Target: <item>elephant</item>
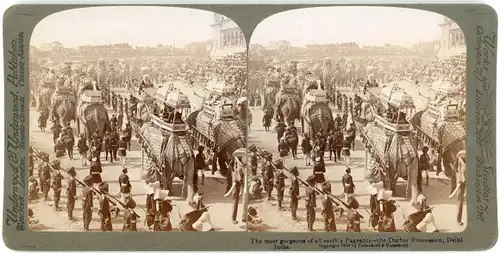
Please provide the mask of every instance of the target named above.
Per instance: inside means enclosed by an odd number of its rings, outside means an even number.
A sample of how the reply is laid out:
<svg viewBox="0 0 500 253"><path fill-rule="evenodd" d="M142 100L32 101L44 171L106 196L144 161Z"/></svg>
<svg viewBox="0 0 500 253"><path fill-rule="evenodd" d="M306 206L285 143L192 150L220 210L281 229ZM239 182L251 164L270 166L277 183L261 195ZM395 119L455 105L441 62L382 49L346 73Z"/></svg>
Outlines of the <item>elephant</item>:
<svg viewBox="0 0 500 253"><path fill-rule="evenodd" d="M40 88L36 96L37 104L39 110L41 110L45 108L46 107L50 107L51 103L51 97L55 89L48 87L40 87Z"/></svg>
<svg viewBox="0 0 500 253"><path fill-rule="evenodd" d="M370 122L364 127L357 124L363 144L367 147L367 152L371 154L367 162L366 172L366 179L373 182L382 181L385 189L392 191L393 196L396 196L396 182L400 178L411 181L411 189L412 198L415 196L417 191L416 180L410 180L410 178L415 176L418 169L418 155L415 146L416 139L410 134L402 134L389 131L374 122Z"/></svg>
<svg viewBox="0 0 500 253"><path fill-rule="evenodd" d="M264 101L262 109L264 111L266 111L268 107L274 107L272 106L276 104L276 96L279 90L279 86L269 85L265 85L263 90L264 96Z"/></svg>
<svg viewBox="0 0 500 253"><path fill-rule="evenodd" d="M194 176L196 172L195 167L194 153L191 148L193 141L190 135L179 135L167 132L163 133L169 135L162 144L160 159L162 165L166 188L173 194L172 187L173 180L177 177L183 179L182 195L187 198L188 201L193 201L194 192Z"/></svg>
<svg viewBox="0 0 500 253"><path fill-rule="evenodd" d="M331 131L334 128L333 117L331 109L326 103L321 103L307 102L303 104L301 111L301 120L302 128L304 133L308 133L312 136L314 136L321 130L323 131L323 135L325 135Z"/></svg>
<svg viewBox="0 0 500 253"><path fill-rule="evenodd" d="M84 102L79 105L77 114L78 126L78 132L80 132L80 121L85 128L85 135L88 137L97 130L102 137L106 131L111 130L110 122L109 120L109 116L106 109L103 104L98 103L90 104Z"/></svg>
<svg viewBox="0 0 500 253"><path fill-rule="evenodd" d="M221 175L227 176L228 169L227 166L234 151L245 146L245 138L246 126L244 122L237 117L231 120L225 120L217 119L204 109L200 109L191 113L187 119L187 123L199 143L209 147L210 149L214 150L214 156L213 163L218 162Z"/></svg>
<svg viewBox="0 0 500 253"><path fill-rule="evenodd" d="M66 98L56 102L53 108L53 112L54 120L55 121L59 120L62 126L66 126L71 120L76 121L76 107L75 102L70 99Z"/></svg>
<svg viewBox="0 0 500 253"><path fill-rule="evenodd" d="M301 108L300 99L300 95L289 95L279 92L276 96L276 111L275 109L277 119L283 119L287 126L293 126L296 120L300 118L300 106Z"/></svg>
<svg viewBox="0 0 500 253"><path fill-rule="evenodd" d="M452 164L456 160L458 152L465 149L466 145L465 141L466 137L466 130L464 122L459 120L454 120L436 119L432 112L427 110L415 113L410 121L410 122L416 130L424 135L422 139L424 144L428 145L436 150L438 154L438 171L440 171L442 166L444 166L444 172L447 177L453 177L453 168Z"/></svg>

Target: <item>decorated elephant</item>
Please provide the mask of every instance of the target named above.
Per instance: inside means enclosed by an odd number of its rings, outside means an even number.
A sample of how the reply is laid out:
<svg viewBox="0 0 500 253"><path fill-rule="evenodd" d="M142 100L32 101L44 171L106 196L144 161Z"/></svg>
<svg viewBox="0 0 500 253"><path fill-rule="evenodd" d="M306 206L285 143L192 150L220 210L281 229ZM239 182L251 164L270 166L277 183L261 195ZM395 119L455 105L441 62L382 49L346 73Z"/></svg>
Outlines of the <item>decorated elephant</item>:
<svg viewBox="0 0 500 253"><path fill-rule="evenodd" d="M300 118L301 100L300 96L297 94L290 94L279 92L276 96L276 118L283 119L287 126L293 126L296 120Z"/></svg>
<svg viewBox="0 0 500 253"><path fill-rule="evenodd" d="M428 145L433 148L438 152L438 171L443 164L444 168L444 172L446 176L451 177L453 176L453 169L452 164L456 159L458 152L465 149L466 130L464 122L459 120L448 120L441 118L436 119L434 113L429 110L416 112L410 121L417 130L422 132L423 136L424 144Z"/></svg>
<svg viewBox="0 0 500 253"><path fill-rule="evenodd" d="M109 117L107 110L102 103L94 103L80 102L77 113L78 120L82 123L85 129L85 135L88 136L96 131L102 136L106 131L111 130L110 124ZM78 129L80 129L80 125L78 122Z"/></svg>
<svg viewBox="0 0 500 253"><path fill-rule="evenodd" d="M301 116L302 120L302 128L304 133L310 133L311 136L315 136L321 129L323 131L323 135L325 135L334 128L333 118L331 109L327 104L323 103L309 103L303 105L302 110Z"/></svg>
<svg viewBox="0 0 500 253"><path fill-rule="evenodd" d="M245 138L246 126L244 122L237 117L234 117L234 112L230 108L225 114L233 118L224 120L211 114L205 109L200 109L202 110L195 111L188 116L187 122L195 136L199 135L198 142L207 146L215 151L213 162L218 162L221 175L227 176L227 166L234 151L245 146ZM209 140L210 138L215 143L208 142L204 144L204 140Z"/></svg>
<svg viewBox="0 0 500 253"><path fill-rule="evenodd" d="M45 77L40 80L40 84L38 86L38 91L36 95L37 105L39 110L46 108L44 107L49 107L51 104L51 98L55 90L55 78L49 78Z"/></svg>
<svg viewBox="0 0 500 253"><path fill-rule="evenodd" d="M73 92L72 87L63 88L61 87L53 94L52 99L52 113L54 122L59 121L62 126L66 126L70 121L76 121L76 96Z"/></svg>
<svg viewBox="0 0 500 253"><path fill-rule="evenodd" d="M417 150L415 146L416 141L411 134L401 134L389 131L374 122L370 122L364 127L358 125L357 128L362 130L360 134L363 144L366 146L368 155L365 179L372 182L376 182L383 181L385 189L392 191L393 196L396 196L396 184L398 179L401 178L408 180L410 175L414 175L418 168L418 157ZM412 185L412 197L415 193L416 185Z"/></svg>
<svg viewBox="0 0 500 253"><path fill-rule="evenodd" d="M263 111L266 111L268 107L273 107L276 103L276 95L279 91L280 86L279 75L273 75L275 76L270 76L261 80L264 82L262 86L263 87L264 99L263 108L262 106Z"/></svg>

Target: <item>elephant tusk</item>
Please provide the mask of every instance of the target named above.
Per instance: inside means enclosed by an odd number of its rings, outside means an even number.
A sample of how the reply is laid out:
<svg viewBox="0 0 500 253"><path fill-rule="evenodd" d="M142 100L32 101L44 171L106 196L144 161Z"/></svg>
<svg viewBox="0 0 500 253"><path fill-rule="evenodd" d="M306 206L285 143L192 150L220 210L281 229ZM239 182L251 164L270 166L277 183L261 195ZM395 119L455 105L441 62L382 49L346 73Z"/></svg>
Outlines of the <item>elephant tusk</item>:
<svg viewBox="0 0 500 253"><path fill-rule="evenodd" d="M227 197L235 190L236 186L236 182L233 182L231 187L228 192L223 196L226 197Z"/></svg>

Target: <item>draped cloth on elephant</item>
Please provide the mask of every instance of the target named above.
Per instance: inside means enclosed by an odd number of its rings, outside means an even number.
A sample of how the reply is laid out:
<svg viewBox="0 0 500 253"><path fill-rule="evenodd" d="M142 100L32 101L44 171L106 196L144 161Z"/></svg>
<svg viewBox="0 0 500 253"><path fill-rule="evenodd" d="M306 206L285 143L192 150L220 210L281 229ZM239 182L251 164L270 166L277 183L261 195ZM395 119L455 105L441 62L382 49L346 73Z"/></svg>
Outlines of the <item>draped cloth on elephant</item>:
<svg viewBox="0 0 500 253"><path fill-rule="evenodd" d="M365 128L363 132L363 136L369 139L368 145L372 148L369 149L373 155L369 155L366 162L365 179L369 181L378 182L380 179L381 173L388 173L380 167L379 163L384 163L395 169L399 177L406 177L408 174L408 169L412 168L417 158L417 153L414 144L410 135L398 134L388 131L374 123L369 123Z"/></svg>
<svg viewBox="0 0 500 253"><path fill-rule="evenodd" d="M108 115L107 110L103 105L98 103L90 104L82 102L78 109L78 116L84 125L88 128L89 132L92 132L98 129L100 132L100 134L104 134L104 131L106 127L106 124L109 124L109 119Z"/></svg>
<svg viewBox="0 0 500 253"><path fill-rule="evenodd" d="M187 171L189 163L193 158L192 148L192 144L187 135L180 135L168 133L169 136L167 141L162 144L161 159L162 164L164 164L167 169L166 174L169 175L172 173L178 177L183 176L185 171ZM192 168L194 169L194 165Z"/></svg>
<svg viewBox="0 0 500 253"><path fill-rule="evenodd" d="M456 153L461 150L466 148L465 147L466 130L463 121L446 121L439 118L435 117L429 112L423 112L420 124L420 128L433 139L439 142L439 143L443 148L442 152L446 152L455 142L462 142L464 143L463 147L457 147Z"/></svg>
<svg viewBox="0 0 500 253"><path fill-rule="evenodd" d="M276 98L276 105L280 108L285 101L291 101L295 103L295 106L292 108L299 108L301 107L300 100L300 96L297 94L293 93L281 92L281 91L277 93Z"/></svg>
<svg viewBox="0 0 500 253"><path fill-rule="evenodd" d="M164 176L162 169L159 163L162 152L162 147L166 139L161 130L152 126L148 124L142 126L140 133L140 137L145 154L143 162L144 164L141 169L141 179L147 182L152 182L156 181Z"/></svg>

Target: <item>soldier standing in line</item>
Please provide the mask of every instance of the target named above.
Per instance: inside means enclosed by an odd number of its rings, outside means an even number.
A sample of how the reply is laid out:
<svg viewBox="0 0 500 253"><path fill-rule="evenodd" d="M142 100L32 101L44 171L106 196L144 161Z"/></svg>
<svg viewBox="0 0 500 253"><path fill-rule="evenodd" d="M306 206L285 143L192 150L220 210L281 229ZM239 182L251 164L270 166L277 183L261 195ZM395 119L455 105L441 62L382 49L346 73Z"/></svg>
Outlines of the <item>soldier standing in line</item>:
<svg viewBox="0 0 500 253"><path fill-rule="evenodd" d="M349 198L353 196L355 187L352 176L350 175L351 171L350 167L345 170L346 174L342 177L342 183L344 188L345 202L347 203L349 199Z"/></svg>
<svg viewBox="0 0 500 253"><path fill-rule="evenodd" d="M52 188L54 192L54 208L57 210L59 210L59 204L61 195L62 185L62 179L64 179L64 178L60 173L59 169L56 169L54 173L54 177L52 183Z"/></svg>
<svg viewBox="0 0 500 253"><path fill-rule="evenodd" d="M50 190L51 174L51 169L49 163L49 159L48 155L45 155L43 159L40 178L41 184L41 189L44 195L44 200L47 201L48 199L48 194Z"/></svg>
<svg viewBox="0 0 500 253"><path fill-rule="evenodd" d="M120 96L119 103L119 114L121 114L123 118L123 113L124 102L122 98Z"/></svg>
<svg viewBox="0 0 500 253"><path fill-rule="evenodd" d="M313 226L315 221L316 211L315 212L316 205L316 193L314 189L313 190L313 186L315 183L315 177L316 176L312 175L308 177L306 181L309 185L306 189L306 196L305 200L306 206L306 215L308 230L309 232L314 231Z"/></svg>
<svg viewBox="0 0 500 253"><path fill-rule="evenodd" d="M105 160L108 161L108 153L109 155L111 164L112 162L113 164L112 144L111 146L111 135L109 131L106 131L105 135L104 136L105 157Z"/></svg>
<svg viewBox="0 0 500 253"><path fill-rule="evenodd" d="M328 194L331 194L331 184L328 182L324 182L322 185L322 191L326 193L323 198L322 204L323 206L322 214L324 218L324 228L325 232L335 232L337 231L336 226L335 219L333 202L328 196Z"/></svg>
<svg viewBox="0 0 500 253"><path fill-rule="evenodd" d="M112 155L114 160L116 161L117 159L118 143L119 139L120 139L116 129L111 132L111 141Z"/></svg>
<svg viewBox="0 0 500 253"><path fill-rule="evenodd" d="M256 153L254 152L252 152L251 161L251 170L252 176L256 176L257 172L258 163L258 159Z"/></svg>
<svg viewBox="0 0 500 253"><path fill-rule="evenodd" d="M275 187L277 191L277 195L278 207L281 211L283 208L282 204L284 197L285 185L285 181L286 177L282 170L278 170L277 172L275 184Z"/></svg>
<svg viewBox="0 0 500 253"><path fill-rule="evenodd" d="M102 232L103 231L112 231L111 212L110 203L108 198L106 195L109 191L109 187L108 183L104 182L101 182L99 186L99 190L103 193L100 197L99 204L99 213L101 225L100 227Z"/></svg>
<svg viewBox="0 0 500 253"><path fill-rule="evenodd" d="M132 231L137 232L137 214L131 209L135 208L136 204L131 198L132 197L126 197L124 204L125 204L124 217L124 222L122 231Z"/></svg>
<svg viewBox="0 0 500 253"><path fill-rule="evenodd" d="M130 182L129 177L127 174L128 172L127 168L123 168L122 170L122 174L120 175L118 180L120 185L121 201L124 202L125 202L126 197L128 197L131 191L131 186Z"/></svg>
<svg viewBox="0 0 500 253"><path fill-rule="evenodd" d="M124 119L123 113L120 113L118 116L118 128L121 128L123 124L123 117Z"/></svg>
<svg viewBox="0 0 500 253"><path fill-rule="evenodd" d="M299 182L297 178L299 174L298 169L297 167L293 167L290 172L293 176L291 183L290 190L290 198L291 196L290 204L292 219L294 220L298 220L297 215L298 203L300 192Z"/></svg>
<svg viewBox="0 0 500 253"><path fill-rule="evenodd" d="M83 215L84 231L90 231L89 227L92 219L93 197L93 192L91 188L93 182L92 177L93 176L87 175L89 176L85 177L84 182L86 186L83 190L82 193L82 199Z"/></svg>
<svg viewBox="0 0 500 253"><path fill-rule="evenodd" d="M74 167L71 167L68 171L69 176L70 174L70 178L68 181L67 190L66 188L67 198L67 205L68 219L70 220L74 220L73 213L74 208L75 204L76 194L76 186L77 188L76 182L74 177L76 176L76 172Z"/></svg>
<svg viewBox="0 0 500 253"><path fill-rule="evenodd" d="M118 154L120 157L121 163L122 161L122 166L125 166L126 159L127 147L126 137L125 136L121 136L121 140L119 140L117 144L118 144Z"/></svg>
<svg viewBox="0 0 500 253"><path fill-rule="evenodd" d="M272 159L272 155L269 155L269 157L263 165L264 169L263 170L263 176L265 189L267 193L268 197L267 199L270 200L272 199L272 193L274 182L274 173L272 163L271 165Z"/></svg>
<svg viewBox="0 0 500 253"><path fill-rule="evenodd" d="M361 218L358 212L356 211L359 207L359 202L353 197L349 197L348 201L346 202L348 203L347 208L348 206L347 217L348 221L346 231L349 232L361 232L360 225L360 220Z"/></svg>

